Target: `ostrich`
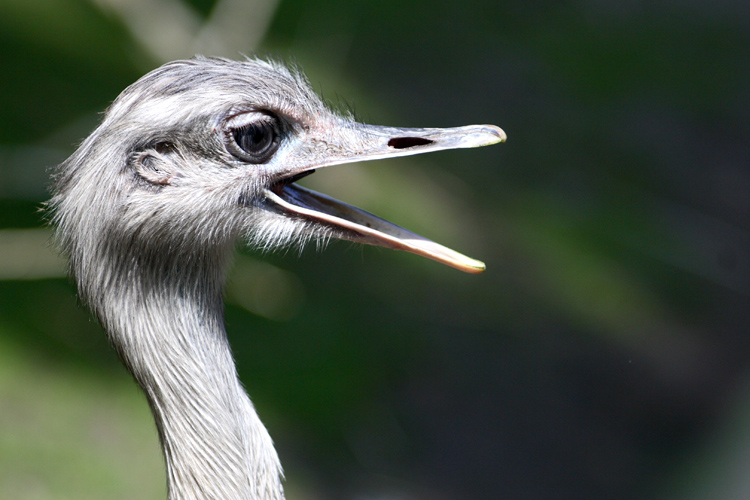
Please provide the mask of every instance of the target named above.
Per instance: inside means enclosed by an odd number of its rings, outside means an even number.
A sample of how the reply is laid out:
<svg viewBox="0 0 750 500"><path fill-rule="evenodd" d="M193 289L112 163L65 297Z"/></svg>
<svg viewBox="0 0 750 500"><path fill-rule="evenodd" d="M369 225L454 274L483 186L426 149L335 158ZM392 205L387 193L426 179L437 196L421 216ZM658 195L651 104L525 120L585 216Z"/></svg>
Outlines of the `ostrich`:
<svg viewBox="0 0 750 500"><path fill-rule="evenodd" d="M297 185L295 181L321 167L446 149L484 146L506 140L502 129L489 125L442 129L406 129L365 125L331 111L312 90L304 76L279 64L250 59L240 62L215 58L198 58L165 64L128 87L111 105L99 126L56 171L50 208L58 244L66 256L81 299L96 315L122 360L145 393L155 419L166 464L169 500L283 500L282 468L270 437L239 380L224 328L222 295L227 269L238 238L263 249L335 238L413 252L468 272L482 272L484 265L359 209Z"/></svg>

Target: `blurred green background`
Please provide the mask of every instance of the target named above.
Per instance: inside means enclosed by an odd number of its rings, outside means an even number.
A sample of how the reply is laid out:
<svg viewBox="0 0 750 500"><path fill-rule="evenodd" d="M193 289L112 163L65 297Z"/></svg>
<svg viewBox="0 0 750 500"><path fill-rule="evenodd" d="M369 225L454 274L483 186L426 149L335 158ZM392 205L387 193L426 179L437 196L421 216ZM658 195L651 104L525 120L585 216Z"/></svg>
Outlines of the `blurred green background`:
<svg viewBox="0 0 750 500"><path fill-rule="evenodd" d="M237 58L252 53L300 63L316 89L337 108L352 108L366 122L402 126L449 126L490 122L505 128L509 142L495 147L327 169L304 180L308 185L369 210L488 263L484 275L470 276L411 255L335 242L326 250L261 255L242 249L227 292L227 321L241 376L278 446L287 473L287 497L294 499L747 499L750 491L750 13L743 2L728 0L431 1L51 0L0 0L0 499L166 498L158 439L146 404L64 276L64 264L49 250L40 205L47 198L48 168L65 159L94 127L107 105L132 81L163 62L199 53Z"/></svg>

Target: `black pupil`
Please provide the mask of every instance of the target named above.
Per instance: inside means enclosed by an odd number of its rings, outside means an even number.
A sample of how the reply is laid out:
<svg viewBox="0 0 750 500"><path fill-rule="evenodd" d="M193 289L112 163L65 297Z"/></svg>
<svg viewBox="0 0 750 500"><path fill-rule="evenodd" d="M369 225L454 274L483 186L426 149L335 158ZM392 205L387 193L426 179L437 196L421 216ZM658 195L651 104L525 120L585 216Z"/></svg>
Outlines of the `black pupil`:
<svg viewBox="0 0 750 500"><path fill-rule="evenodd" d="M234 130L234 136L235 140L242 150L249 154L263 154L274 141L274 134L273 127L268 123L259 123L253 124Z"/></svg>

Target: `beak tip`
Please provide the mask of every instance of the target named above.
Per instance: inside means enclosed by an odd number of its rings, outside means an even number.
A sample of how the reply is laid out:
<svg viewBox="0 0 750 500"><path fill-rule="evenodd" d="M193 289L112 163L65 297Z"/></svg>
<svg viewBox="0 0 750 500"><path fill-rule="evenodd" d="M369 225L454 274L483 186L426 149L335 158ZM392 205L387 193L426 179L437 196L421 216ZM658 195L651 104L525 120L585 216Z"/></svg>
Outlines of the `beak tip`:
<svg viewBox="0 0 750 500"><path fill-rule="evenodd" d="M486 125L490 134L496 136L496 143L501 143L506 142L507 138L507 134L501 128L494 125Z"/></svg>
<svg viewBox="0 0 750 500"><path fill-rule="evenodd" d="M486 266L484 262L461 255L460 262L455 267L467 273L472 274L478 274L482 273L486 270Z"/></svg>
<svg viewBox="0 0 750 500"><path fill-rule="evenodd" d="M486 266L483 262L479 262L480 265L478 265L471 270L472 275L473 274L478 274L482 273L486 270Z"/></svg>

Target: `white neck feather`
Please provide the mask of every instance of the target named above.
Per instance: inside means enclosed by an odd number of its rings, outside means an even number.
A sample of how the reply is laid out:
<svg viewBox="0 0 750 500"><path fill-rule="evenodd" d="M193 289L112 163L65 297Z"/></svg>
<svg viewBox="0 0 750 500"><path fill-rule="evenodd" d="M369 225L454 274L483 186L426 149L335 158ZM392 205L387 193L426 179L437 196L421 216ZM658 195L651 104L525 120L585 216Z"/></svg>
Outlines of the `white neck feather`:
<svg viewBox="0 0 750 500"><path fill-rule="evenodd" d="M146 393L158 427L166 461L170 500L284 500L280 463L271 439L239 381L223 324L223 309L220 284L182 282L172 287L153 287L143 284L152 280L135 278L113 300L110 296L108 311L102 311L109 335L124 361Z"/></svg>

